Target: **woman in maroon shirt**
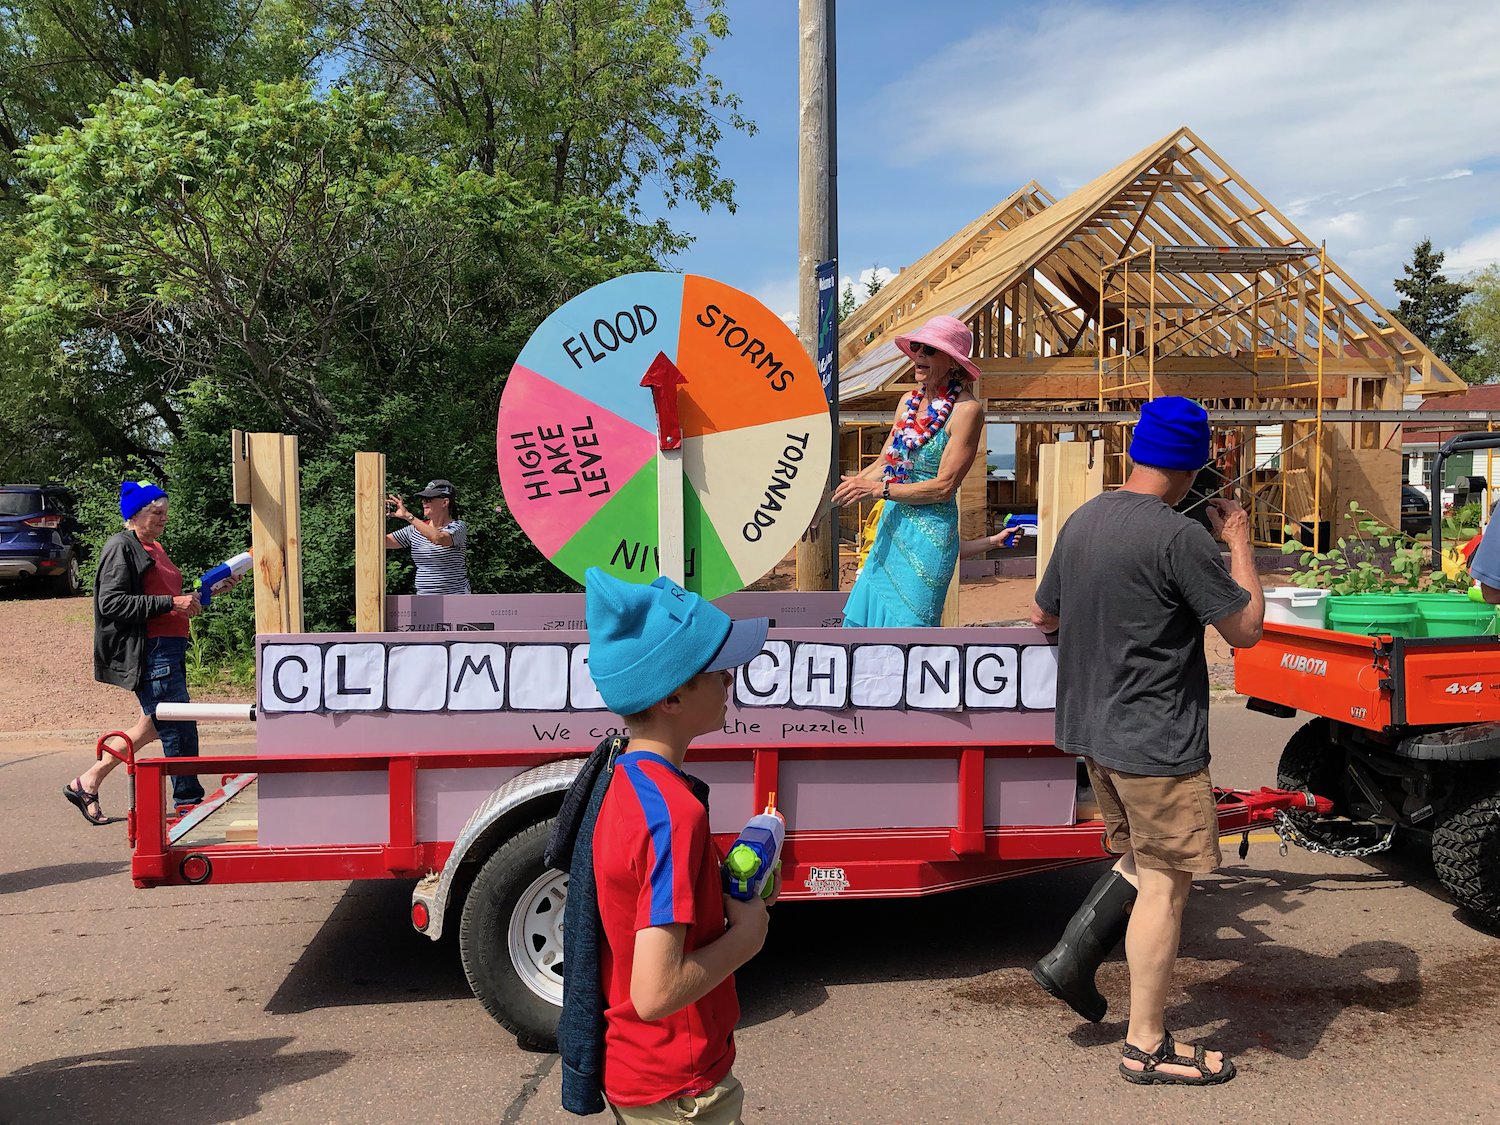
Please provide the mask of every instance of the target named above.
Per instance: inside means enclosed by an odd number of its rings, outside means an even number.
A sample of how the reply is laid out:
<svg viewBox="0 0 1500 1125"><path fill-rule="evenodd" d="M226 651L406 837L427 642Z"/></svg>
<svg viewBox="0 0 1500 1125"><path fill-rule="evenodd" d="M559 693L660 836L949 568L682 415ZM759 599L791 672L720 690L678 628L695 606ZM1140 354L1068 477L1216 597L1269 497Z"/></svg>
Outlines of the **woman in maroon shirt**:
<svg viewBox="0 0 1500 1125"><path fill-rule="evenodd" d="M156 485L125 481L121 486L120 509L126 528L109 539L102 550L95 585L95 679L134 691L144 713L129 731L104 738L106 743L125 753L125 738L136 751L160 738L165 755L198 757L198 734L194 722L154 722L158 702L188 702L185 661L191 618L202 611L198 595L182 593L182 575L158 542L168 519L168 498ZM94 825L110 823L99 805L98 787L119 761L111 755L66 785L65 796ZM174 801L179 816L200 802L205 794L195 775L173 776Z"/></svg>

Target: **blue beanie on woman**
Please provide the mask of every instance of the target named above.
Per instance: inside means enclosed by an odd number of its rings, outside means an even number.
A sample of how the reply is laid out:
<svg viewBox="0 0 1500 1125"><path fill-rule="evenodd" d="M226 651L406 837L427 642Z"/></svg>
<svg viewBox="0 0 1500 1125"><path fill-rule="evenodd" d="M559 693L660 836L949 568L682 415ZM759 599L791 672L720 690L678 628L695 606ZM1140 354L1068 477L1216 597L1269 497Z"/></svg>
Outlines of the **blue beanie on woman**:
<svg viewBox="0 0 1500 1125"><path fill-rule="evenodd" d="M128 521L144 507L157 499L166 497L164 491L154 484L147 482L134 482L126 480L121 483L119 506L122 518Z"/></svg>
<svg viewBox="0 0 1500 1125"><path fill-rule="evenodd" d="M1207 413L1198 403L1180 396L1165 396L1143 404L1140 419L1135 428L1128 454L1135 463L1163 469L1195 472L1209 463L1211 452L1211 436Z"/></svg>

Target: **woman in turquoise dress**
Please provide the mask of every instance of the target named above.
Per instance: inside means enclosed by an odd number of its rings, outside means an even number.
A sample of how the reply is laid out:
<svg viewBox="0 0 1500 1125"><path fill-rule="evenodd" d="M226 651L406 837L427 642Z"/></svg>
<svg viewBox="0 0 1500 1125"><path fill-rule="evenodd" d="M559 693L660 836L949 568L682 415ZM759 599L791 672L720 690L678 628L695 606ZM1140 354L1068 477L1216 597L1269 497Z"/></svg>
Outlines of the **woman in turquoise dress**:
<svg viewBox="0 0 1500 1125"><path fill-rule="evenodd" d="M871 499L886 499L872 548L846 603L843 624L853 627L938 626L960 549L956 495L977 454L984 427L983 409L970 391L979 370L971 361L972 334L963 322L949 316L935 316L911 335L895 337L897 346L912 358L918 389L905 397L897 408L883 457L860 474L846 475L832 497L840 505Z"/></svg>

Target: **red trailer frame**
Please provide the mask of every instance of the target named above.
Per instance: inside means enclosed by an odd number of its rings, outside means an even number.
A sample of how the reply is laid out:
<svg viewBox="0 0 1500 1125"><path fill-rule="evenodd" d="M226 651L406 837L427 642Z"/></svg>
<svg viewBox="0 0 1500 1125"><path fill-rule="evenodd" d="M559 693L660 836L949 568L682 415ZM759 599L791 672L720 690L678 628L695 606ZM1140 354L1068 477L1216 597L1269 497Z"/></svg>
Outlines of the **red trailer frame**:
<svg viewBox="0 0 1500 1125"><path fill-rule="evenodd" d="M132 877L136 886L398 878L416 878L443 868L454 842L419 842L414 838L417 770L537 765L580 756L503 750L480 753L369 754L355 757L282 756L194 759L123 756L134 777L138 806L132 809ZM985 827L982 822L984 761L988 758L1019 756L1024 747L908 747L858 747L857 756L958 757L959 791L956 826L948 830L910 829L789 832L783 856L786 900L818 897L808 886L812 869L834 866L861 872L845 897L911 897L1109 858L1101 821L1050 827ZM170 843L165 794L169 776L199 772L207 761L227 774L386 771L389 785L389 838L384 844L277 847L235 842L195 846ZM1272 821L1275 809L1307 807L1306 795L1261 791L1216 790L1221 835L1232 835ZM775 789L781 761L855 755L821 746L800 746L752 751L756 804L763 804ZM732 843L733 834L717 834L721 848Z"/></svg>

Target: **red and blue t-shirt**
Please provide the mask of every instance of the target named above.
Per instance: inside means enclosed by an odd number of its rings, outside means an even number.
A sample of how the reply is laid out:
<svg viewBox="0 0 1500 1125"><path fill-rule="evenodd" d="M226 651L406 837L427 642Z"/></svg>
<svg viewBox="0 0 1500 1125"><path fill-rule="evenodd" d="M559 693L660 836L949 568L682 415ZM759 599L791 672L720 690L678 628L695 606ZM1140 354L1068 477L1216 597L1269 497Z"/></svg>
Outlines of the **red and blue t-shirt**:
<svg viewBox="0 0 1500 1125"><path fill-rule="evenodd" d="M647 1105L669 1097L701 1094L724 1079L736 1055L731 1033L740 1015L732 974L697 1002L657 1021L647 1022L638 1017L629 996L636 934L641 929L678 923L688 924L684 947L687 953L712 943L726 931L718 850L710 834L708 812L684 774L659 755L633 750L619 756L595 825L593 844L598 903L604 938L600 955L606 1021L603 1088L610 1102L623 1106Z"/></svg>

